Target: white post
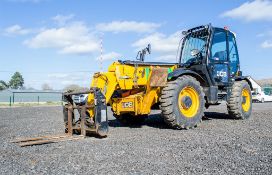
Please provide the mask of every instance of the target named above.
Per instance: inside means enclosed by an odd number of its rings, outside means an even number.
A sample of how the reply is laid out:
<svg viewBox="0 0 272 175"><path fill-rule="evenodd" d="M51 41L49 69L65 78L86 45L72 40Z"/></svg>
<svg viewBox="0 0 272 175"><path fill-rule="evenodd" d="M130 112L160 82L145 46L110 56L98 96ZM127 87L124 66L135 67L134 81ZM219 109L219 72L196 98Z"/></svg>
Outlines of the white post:
<svg viewBox="0 0 272 175"><path fill-rule="evenodd" d="M100 41L100 72L103 72L103 39L101 34Z"/></svg>

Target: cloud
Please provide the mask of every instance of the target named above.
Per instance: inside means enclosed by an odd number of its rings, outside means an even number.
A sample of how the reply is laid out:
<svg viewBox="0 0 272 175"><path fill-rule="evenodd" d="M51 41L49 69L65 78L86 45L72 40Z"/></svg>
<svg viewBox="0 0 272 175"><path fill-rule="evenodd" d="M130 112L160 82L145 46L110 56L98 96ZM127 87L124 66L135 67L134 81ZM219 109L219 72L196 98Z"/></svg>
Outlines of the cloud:
<svg viewBox="0 0 272 175"><path fill-rule="evenodd" d="M57 21L57 24L61 25L65 25L68 21L74 18L74 14L66 15L59 15L61 14L57 15L51 19L54 20L56 23Z"/></svg>
<svg viewBox="0 0 272 175"><path fill-rule="evenodd" d="M169 54L171 55L166 55L160 56L154 59L161 61L178 62L177 61L177 55L173 55Z"/></svg>
<svg viewBox="0 0 272 175"><path fill-rule="evenodd" d="M157 28L161 26L161 24L146 22L127 21L113 21L109 23L101 23L96 25L96 29L100 31L107 32L119 33L122 32L128 32L145 33L149 33L154 32Z"/></svg>
<svg viewBox="0 0 272 175"><path fill-rule="evenodd" d="M75 84L78 81L82 81L86 79L86 77L90 77L90 74L83 72L73 72L69 73L54 73L48 74L48 77L53 79L62 80L69 80L74 82Z"/></svg>
<svg viewBox="0 0 272 175"><path fill-rule="evenodd" d="M65 73L52 73L47 75L49 76L47 77L52 78L59 79L68 78L69 74Z"/></svg>
<svg viewBox="0 0 272 175"><path fill-rule="evenodd" d="M73 22L61 27L45 29L32 38L25 41L24 40L24 44L31 48L53 48L57 49L59 53L64 54L89 54L95 52L99 50L99 42L97 38L95 37L91 31L84 23L80 22Z"/></svg>
<svg viewBox="0 0 272 175"><path fill-rule="evenodd" d="M179 42L182 36L181 31L178 31L168 36L164 34L160 33L155 33L141 39L140 39L132 44L132 46L137 48L137 50L139 50L145 47L150 43L151 44L152 52L154 51L160 53L165 53L169 54L170 53L175 54L177 51Z"/></svg>
<svg viewBox="0 0 272 175"><path fill-rule="evenodd" d="M255 0L251 2L247 2L238 7L228 11L224 12L221 16L223 17L227 17L239 19L249 22L252 21L265 21L272 20L272 1L266 0Z"/></svg>
<svg viewBox="0 0 272 175"><path fill-rule="evenodd" d="M262 33L260 33L255 36L260 37L272 37L272 30L267 31Z"/></svg>
<svg viewBox="0 0 272 175"><path fill-rule="evenodd" d="M261 47L265 49L270 48L272 48L272 41L271 40L268 40L264 41L261 45Z"/></svg>
<svg viewBox="0 0 272 175"><path fill-rule="evenodd" d="M261 48L266 49L272 48L272 30L268 30L268 31L261 33L260 33L256 36L263 39L265 38L267 39L263 41L260 45Z"/></svg>
<svg viewBox="0 0 272 175"><path fill-rule="evenodd" d="M13 26L8 27L4 30L4 34L7 35L11 36L18 35L25 35L30 33L33 31L30 29L26 29L17 24L15 25L11 25Z"/></svg>
<svg viewBox="0 0 272 175"><path fill-rule="evenodd" d="M160 56L155 58L155 60L162 61L171 61L175 62L176 61L176 57L179 44L180 41L182 37L182 32L180 31L178 31L174 33L167 36L167 35L160 33L154 33L141 39L140 39L132 44L132 46L136 48L136 50L139 50L146 47L150 42L151 46L151 52L156 54L156 53L160 55Z"/></svg>
<svg viewBox="0 0 272 175"><path fill-rule="evenodd" d="M92 73L80 72L73 72L69 73L52 73L47 75L47 78L44 82L49 84L52 87L54 87L54 89L61 89L67 85L76 84L80 86L87 87L90 85L92 77Z"/></svg>
<svg viewBox="0 0 272 175"><path fill-rule="evenodd" d="M114 52L108 52L110 53L105 53L107 54L102 55L103 61L107 60L120 59L120 58L122 55L118 53ZM100 56L96 58L96 60L100 60Z"/></svg>

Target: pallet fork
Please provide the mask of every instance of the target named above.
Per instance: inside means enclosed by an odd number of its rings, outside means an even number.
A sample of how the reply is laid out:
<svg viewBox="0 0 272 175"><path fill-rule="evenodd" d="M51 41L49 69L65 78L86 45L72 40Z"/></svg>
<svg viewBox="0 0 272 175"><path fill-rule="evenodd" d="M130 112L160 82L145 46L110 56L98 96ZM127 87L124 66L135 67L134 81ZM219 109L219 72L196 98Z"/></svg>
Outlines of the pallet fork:
<svg viewBox="0 0 272 175"><path fill-rule="evenodd" d="M64 114L64 120L67 116L67 125L65 126L66 134L60 135L53 135L43 136L28 138L18 138L10 142L17 144L22 147L36 145L46 144L59 142L73 140L77 140L85 138L87 133L94 133L101 137L106 137L108 133L108 128L107 107L105 97L98 88L92 88L88 91L80 92L73 92L63 93L63 100L66 104L63 106ZM90 94L88 93L93 93L95 98L94 99L94 104L90 105L84 104L86 105L76 105L73 101L72 95L86 94ZM90 109L94 109L94 123L91 127L86 125L86 119L87 115L86 111ZM75 124L73 119L75 111L73 110L78 110L80 115L80 127ZM75 135L73 131L80 131L80 135Z"/></svg>

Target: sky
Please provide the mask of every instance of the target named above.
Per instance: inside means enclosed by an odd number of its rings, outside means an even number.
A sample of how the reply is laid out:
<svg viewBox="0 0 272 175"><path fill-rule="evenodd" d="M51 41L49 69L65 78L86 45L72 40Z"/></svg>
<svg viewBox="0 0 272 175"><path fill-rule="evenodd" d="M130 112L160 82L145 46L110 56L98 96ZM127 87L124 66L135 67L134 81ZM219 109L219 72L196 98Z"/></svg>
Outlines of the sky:
<svg viewBox="0 0 272 175"><path fill-rule="evenodd" d="M111 1L99 0L0 0L0 80L8 81L14 72L18 71L23 75L25 82L25 87L40 89L45 83L55 89L61 89L70 84L77 84L81 86L88 87L91 81L92 74L101 70L100 61L102 40L102 70L106 71L108 66L115 60L134 60L138 50L145 47L151 42L152 53L146 57L146 61L176 62L177 51L179 42L182 37L182 31L196 26L210 23L214 26L219 27L227 26L232 31L236 33L241 66L244 75L250 75L256 79L272 78L272 0L230 0L226 1L214 0L173 0L169 1L145 0L117 0Z"/></svg>

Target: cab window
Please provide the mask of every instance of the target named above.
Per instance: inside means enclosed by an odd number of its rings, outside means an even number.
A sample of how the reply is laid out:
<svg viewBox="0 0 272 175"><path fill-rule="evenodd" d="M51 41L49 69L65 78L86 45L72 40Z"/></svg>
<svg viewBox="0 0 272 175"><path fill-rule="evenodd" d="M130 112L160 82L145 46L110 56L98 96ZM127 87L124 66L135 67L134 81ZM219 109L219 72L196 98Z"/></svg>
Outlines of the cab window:
<svg viewBox="0 0 272 175"><path fill-rule="evenodd" d="M212 42L211 55L210 60L211 62L222 61L227 61L227 54L226 39L226 35L225 31L215 31Z"/></svg>

